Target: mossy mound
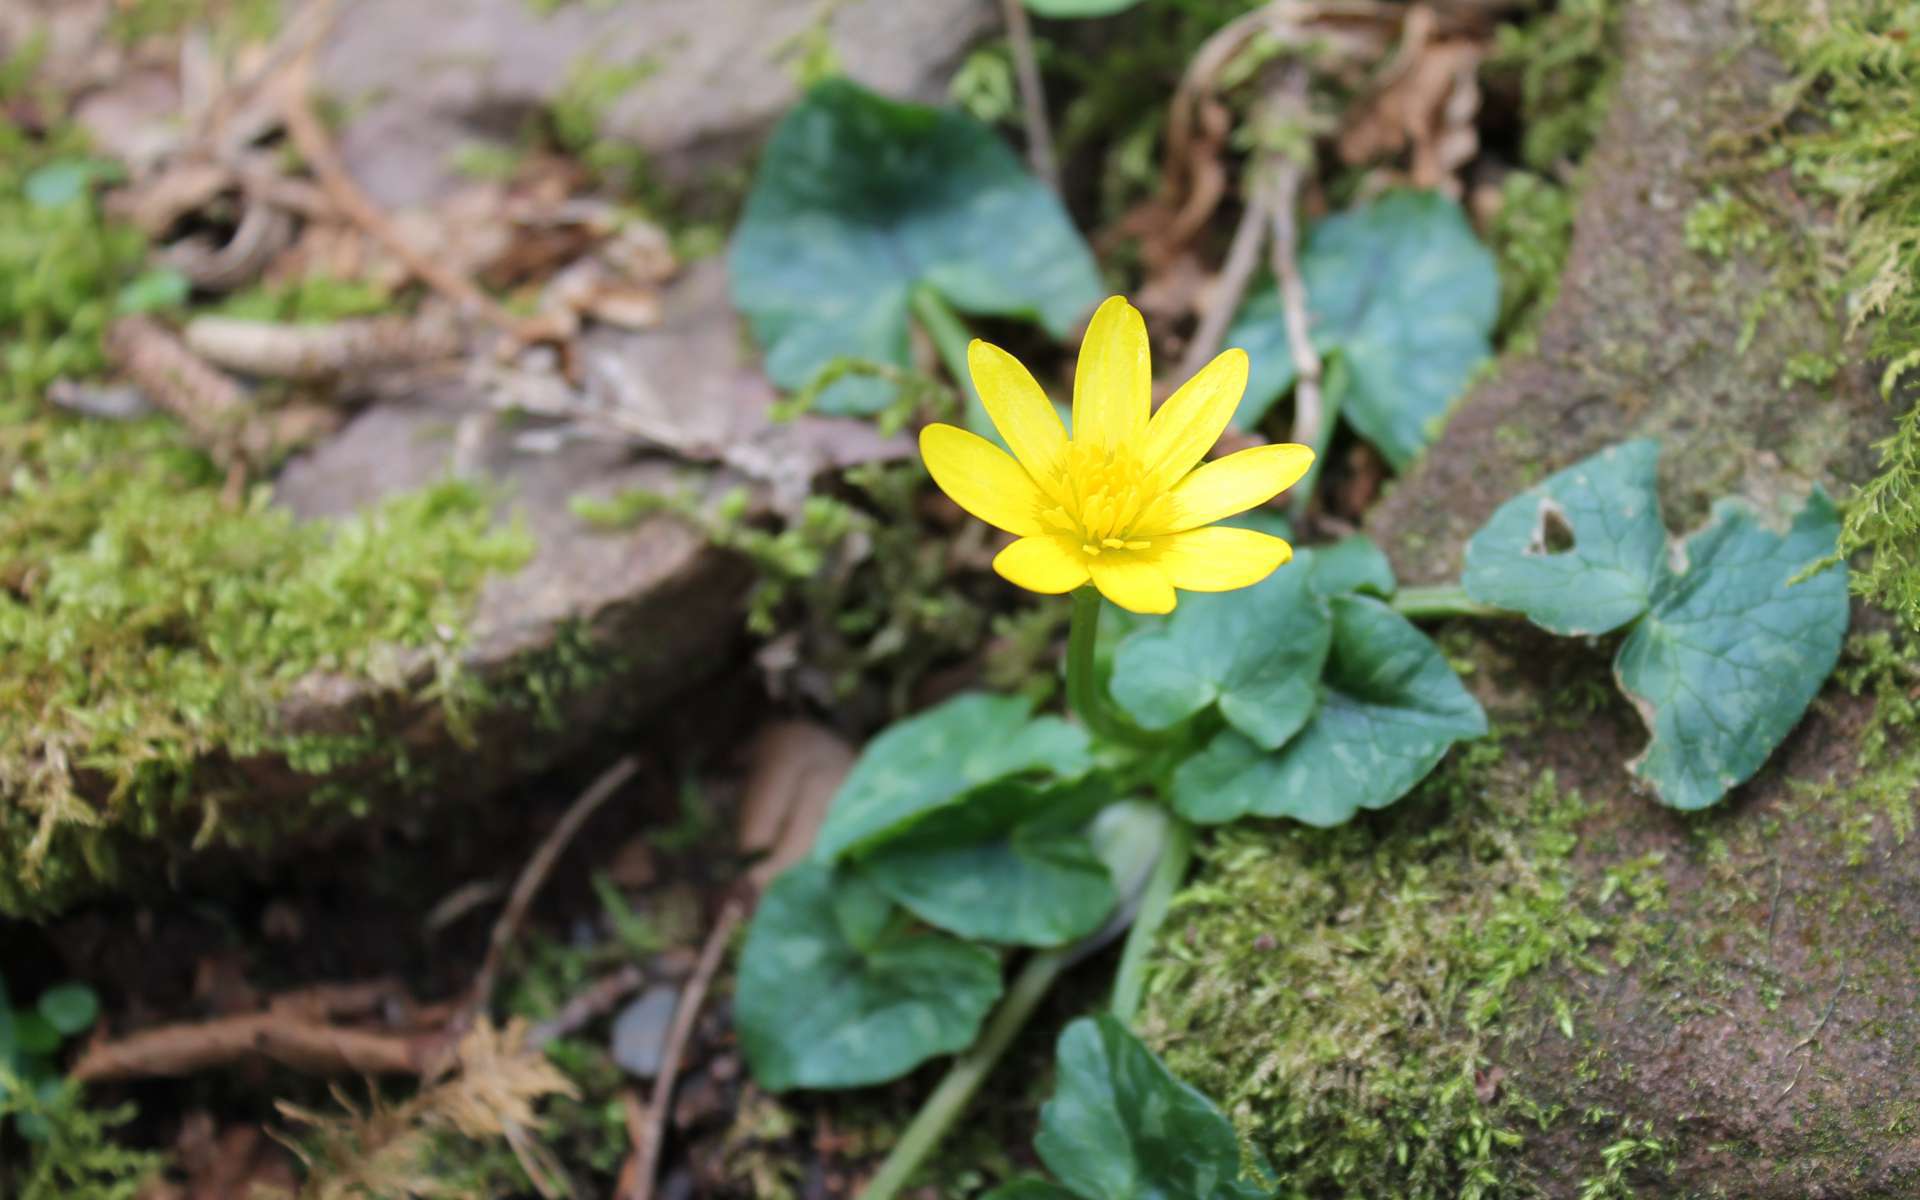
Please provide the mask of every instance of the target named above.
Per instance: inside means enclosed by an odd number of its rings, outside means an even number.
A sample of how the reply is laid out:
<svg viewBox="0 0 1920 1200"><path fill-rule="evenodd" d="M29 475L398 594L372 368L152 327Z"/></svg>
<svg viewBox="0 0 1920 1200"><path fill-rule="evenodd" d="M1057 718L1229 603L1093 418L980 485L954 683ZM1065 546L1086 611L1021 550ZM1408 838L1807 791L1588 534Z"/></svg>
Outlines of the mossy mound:
<svg viewBox="0 0 1920 1200"><path fill-rule="evenodd" d="M1167 938L1148 1028L1182 1070L1224 1099L1297 1196L1559 1196L1891 1197L1909 1194L1920 1167L1915 1128L1920 870L1907 846L1920 767L1911 726L1920 656L1883 613L1862 607L1842 669L1771 764L1714 810L1691 818L1662 809L1624 770L1647 736L1606 676L1611 646L1550 642L1523 626L1475 622L1443 634L1503 736L1458 754L1412 799L1332 834L1274 827L1237 830L1218 841ZM1662 503L1677 525L1697 524L1709 497L1734 491L1764 502L1823 484L1845 496L1875 475L1874 445L1895 423L1808 250L1829 230L1820 196L1753 144L1754 130L1775 130L1787 72L1736 0L1624 5L1618 99L1588 161L1567 270L1533 349L1512 355L1463 402L1440 442L1374 512L1369 525L1408 582L1456 579L1464 540L1514 491L1612 442L1652 434L1663 441ZM1730 226L1727 194L1764 219Z"/></svg>

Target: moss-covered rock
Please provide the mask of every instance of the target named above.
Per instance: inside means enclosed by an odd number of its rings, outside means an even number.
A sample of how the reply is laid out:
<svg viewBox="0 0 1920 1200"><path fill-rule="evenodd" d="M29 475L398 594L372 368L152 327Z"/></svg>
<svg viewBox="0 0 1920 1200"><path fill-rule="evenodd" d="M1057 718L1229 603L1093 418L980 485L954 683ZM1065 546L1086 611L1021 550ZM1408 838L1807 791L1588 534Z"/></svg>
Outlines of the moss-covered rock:
<svg viewBox="0 0 1920 1200"><path fill-rule="evenodd" d="M1664 810L1624 770L1647 735L1606 675L1611 646L1555 641L1516 623L1456 624L1443 640L1495 720L1498 738L1458 753L1412 799L1342 831L1245 828L1220 838L1166 936L1148 1030L1180 1068L1224 1100L1299 1196L1560 1196L1891 1197L1909 1194L1920 1169L1916 1135L1920 871L1908 845L1920 772L1912 694L1920 657L1880 613L1862 607L1843 667L1771 763L1718 807L1693 817ZM1374 513L1369 524L1408 582L1455 579L1464 542L1501 501L1544 475L1619 439L1653 434L1664 442L1662 500L1673 521L1695 525L1710 497L1732 491L1765 502L1822 484L1845 495L1874 474L1873 442L1893 428L1872 368L1847 342L1830 294L1802 269L1825 209L1784 170L1756 170L1750 134L1770 128L1785 70L1736 0L1624 5L1618 98L1587 162L1567 272L1533 349L1510 357L1463 402L1439 443ZM1702 211L1729 177L1762 213L1798 215L1716 245Z"/></svg>

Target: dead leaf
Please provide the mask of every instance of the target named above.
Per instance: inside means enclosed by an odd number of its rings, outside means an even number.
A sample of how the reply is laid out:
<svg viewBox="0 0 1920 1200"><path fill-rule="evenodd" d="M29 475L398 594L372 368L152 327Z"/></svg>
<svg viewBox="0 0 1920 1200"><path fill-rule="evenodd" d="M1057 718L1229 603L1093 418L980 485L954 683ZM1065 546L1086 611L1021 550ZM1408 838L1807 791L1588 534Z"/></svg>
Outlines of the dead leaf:
<svg viewBox="0 0 1920 1200"><path fill-rule="evenodd" d="M1478 135L1474 121L1480 105L1477 70L1488 48L1484 38L1438 36L1439 21L1430 7L1418 4L1407 12L1399 50L1381 74L1372 94L1353 109L1337 143L1342 160L1350 165L1361 165L1408 152L1407 179L1415 187L1440 189L1457 198L1463 189L1457 172L1478 152Z"/></svg>
<svg viewBox="0 0 1920 1200"><path fill-rule="evenodd" d="M806 855L838 789L851 769L856 755L848 743L823 725L787 720L766 726L755 739L736 832L736 844L743 853L767 855L747 875L756 888L764 887L779 872Z"/></svg>

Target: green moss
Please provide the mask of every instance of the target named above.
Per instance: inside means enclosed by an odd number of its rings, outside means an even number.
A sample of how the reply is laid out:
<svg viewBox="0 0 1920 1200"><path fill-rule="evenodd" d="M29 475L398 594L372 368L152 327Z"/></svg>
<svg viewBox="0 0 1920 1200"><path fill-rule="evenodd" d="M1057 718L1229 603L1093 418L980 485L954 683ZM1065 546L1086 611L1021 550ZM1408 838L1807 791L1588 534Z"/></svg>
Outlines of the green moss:
<svg viewBox="0 0 1920 1200"><path fill-rule="evenodd" d="M313 805L296 812L240 812L202 763L285 753L302 769L328 769L378 749L368 735L293 735L278 727L278 705L297 678L322 670L399 686L412 655L435 666L434 694L457 706L460 630L483 577L518 565L530 551L524 533L495 525L491 496L452 481L396 497L349 521L302 523L271 505L265 487L231 498L225 477L169 419L117 423L73 417L49 408L40 395L55 378L85 378L105 369L101 338L121 296L144 268L145 246L137 234L102 217L92 191L102 168L68 130L37 138L0 124L0 341L7 348L0 388L0 857L0 912L41 911L111 877L126 837L249 840L321 815ZM339 288L296 294L290 315L340 309Z"/></svg>
<svg viewBox="0 0 1920 1200"><path fill-rule="evenodd" d="M260 283L230 294L209 310L224 316L263 321L324 324L351 317L369 316L396 309L395 298L380 286L362 280L341 280L321 275L309 275L287 283Z"/></svg>
<svg viewBox="0 0 1920 1200"><path fill-rule="evenodd" d="M1550 174L1562 172L1586 158L1604 121L1620 67L1619 24L1622 0L1562 0L1522 22L1500 26L1488 71L1517 77L1524 128L1521 147L1523 160L1533 171Z"/></svg>
<svg viewBox="0 0 1920 1200"><path fill-rule="evenodd" d="M1750 157L1759 171L1787 166L1801 185L1827 202L1829 224L1808 256L1815 263L1809 272L1852 334L1866 332L1865 350L1883 362L1881 388L1902 410L1894 435L1877 444L1881 470L1848 504L1840 549L1855 561L1855 592L1920 628L1920 409L1912 405L1911 375L1920 365L1920 144L1912 136L1911 98L1920 87L1920 11L1904 0L1838 0L1815 8L1782 0L1765 0L1756 10L1770 41L1796 76L1785 98L1798 104L1794 122L1770 131ZM1807 352L1788 365L1788 376L1818 379L1833 374L1836 354ZM1798 210L1776 216L1776 228L1804 227L1806 214ZM1714 213L1697 211L1701 226L1713 224Z"/></svg>
<svg viewBox="0 0 1920 1200"><path fill-rule="evenodd" d="M112 1140L111 1131L132 1119L135 1110L130 1104L107 1110L86 1107L78 1084L58 1085L44 1092L9 1085L10 1081L0 1077L0 1128L11 1120L30 1119L44 1129L44 1135L27 1144L25 1161L0 1161L0 1194L22 1200L132 1200L161 1169L164 1160L159 1154L122 1147Z"/></svg>
<svg viewBox="0 0 1920 1200"><path fill-rule="evenodd" d="M1489 1049L1518 1020L1519 982L1548 966L1584 963L1588 944L1606 932L1599 895L1581 894L1571 861L1586 804L1559 789L1552 775L1521 779L1505 767L1498 739L1459 752L1386 819L1324 831L1293 827L1231 827L1203 851L1203 869L1171 920L1146 1028L1177 1072L1222 1102L1298 1196L1445 1198L1530 1195L1529 1185L1511 1172L1508 1153L1553 1115L1488 1076ZM1575 1016L1563 999L1529 1018L1570 1030Z"/></svg>
<svg viewBox="0 0 1920 1200"><path fill-rule="evenodd" d="M1572 189L1530 172L1515 171L1502 180L1500 208L1486 229L1487 240L1496 257L1501 279L1501 312L1497 330L1501 345L1510 352L1527 348L1536 336L1539 321L1555 300L1571 243L1574 209Z"/></svg>

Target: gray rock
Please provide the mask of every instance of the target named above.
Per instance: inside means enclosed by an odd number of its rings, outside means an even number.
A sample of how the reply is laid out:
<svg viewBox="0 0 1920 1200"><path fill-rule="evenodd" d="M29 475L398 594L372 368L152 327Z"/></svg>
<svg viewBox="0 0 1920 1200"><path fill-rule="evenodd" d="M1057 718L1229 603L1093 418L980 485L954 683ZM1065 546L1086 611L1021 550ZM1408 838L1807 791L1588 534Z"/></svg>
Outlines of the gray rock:
<svg viewBox="0 0 1920 1200"><path fill-rule="evenodd" d="M639 1079L651 1079L660 1069L668 1035L680 996L679 989L669 984L658 984L649 988L624 1008L615 1020L612 1032L611 1056L622 1068Z"/></svg>
<svg viewBox="0 0 1920 1200"><path fill-rule="evenodd" d="M608 105L601 131L642 149L664 180L685 185L720 167L736 166L797 95L796 64L817 29L847 75L890 96L937 100L963 53L996 20L993 0L856 0L824 7L813 0L564 0L544 15L528 0L362 0L344 9L319 60L317 82L353 115L341 138L341 149L356 178L383 204L399 206L427 203L453 182L449 158L460 145L478 139L512 140L527 117L552 103L582 66L644 66L647 73Z"/></svg>

